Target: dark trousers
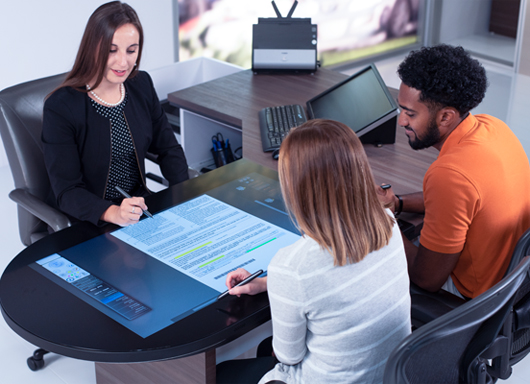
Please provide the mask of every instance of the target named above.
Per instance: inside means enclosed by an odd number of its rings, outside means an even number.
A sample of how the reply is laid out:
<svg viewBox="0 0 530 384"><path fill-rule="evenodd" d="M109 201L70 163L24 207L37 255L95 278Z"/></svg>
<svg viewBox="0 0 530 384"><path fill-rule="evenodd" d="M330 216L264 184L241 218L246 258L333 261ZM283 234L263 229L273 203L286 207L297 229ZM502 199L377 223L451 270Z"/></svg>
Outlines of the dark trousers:
<svg viewBox="0 0 530 384"><path fill-rule="evenodd" d="M216 372L216 380L217 384L257 384L262 377L269 371L272 370L278 361L273 355L272 341L272 337L269 337L261 342L257 350L257 357L255 358L235 360L226 361L217 365Z"/></svg>
<svg viewBox="0 0 530 384"><path fill-rule="evenodd" d="M247 359L233 360L226 361L219 364L216 369L216 384L257 384L262 377L276 365L277 359L271 355L267 357L259 357Z"/></svg>

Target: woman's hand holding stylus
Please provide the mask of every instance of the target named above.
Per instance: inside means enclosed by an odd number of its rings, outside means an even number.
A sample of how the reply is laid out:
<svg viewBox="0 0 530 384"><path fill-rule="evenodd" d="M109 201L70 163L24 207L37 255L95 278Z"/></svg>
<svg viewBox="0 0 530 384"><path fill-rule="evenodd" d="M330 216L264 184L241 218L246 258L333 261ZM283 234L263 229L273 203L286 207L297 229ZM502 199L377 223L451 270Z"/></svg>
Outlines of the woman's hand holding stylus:
<svg viewBox="0 0 530 384"><path fill-rule="evenodd" d="M227 276L226 281L226 285L230 291L229 294L234 295L240 296L242 294L254 295L263 292L267 291L267 277L257 278L246 284L242 286L234 287L240 282L251 275L249 272L239 267L236 271L230 272Z"/></svg>

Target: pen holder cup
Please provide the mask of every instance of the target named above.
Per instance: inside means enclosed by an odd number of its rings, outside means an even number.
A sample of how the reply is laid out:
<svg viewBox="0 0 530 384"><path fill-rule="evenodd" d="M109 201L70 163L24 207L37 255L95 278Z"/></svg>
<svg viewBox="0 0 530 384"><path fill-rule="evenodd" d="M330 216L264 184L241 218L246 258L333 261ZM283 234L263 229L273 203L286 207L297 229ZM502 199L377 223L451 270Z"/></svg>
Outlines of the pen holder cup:
<svg viewBox="0 0 530 384"><path fill-rule="evenodd" d="M232 162L235 160L229 143L225 148L217 149L214 150L213 147L211 150L216 167L217 168Z"/></svg>

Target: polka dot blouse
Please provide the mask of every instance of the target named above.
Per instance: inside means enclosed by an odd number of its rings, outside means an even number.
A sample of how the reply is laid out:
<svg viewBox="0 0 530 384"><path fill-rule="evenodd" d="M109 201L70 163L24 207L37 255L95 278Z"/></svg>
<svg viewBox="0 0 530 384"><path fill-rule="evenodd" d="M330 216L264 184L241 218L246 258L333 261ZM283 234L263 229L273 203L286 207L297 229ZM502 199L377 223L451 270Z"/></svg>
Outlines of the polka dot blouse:
<svg viewBox="0 0 530 384"><path fill-rule="evenodd" d="M140 184L140 173L138 167L134 146L131 133L125 119L124 108L127 101L127 93L123 102L117 106L111 107L103 106L90 98L91 103L100 115L110 120L111 134L111 162L105 195L105 199L110 200L120 199L121 195L114 187L119 186L129 193L137 189Z"/></svg>

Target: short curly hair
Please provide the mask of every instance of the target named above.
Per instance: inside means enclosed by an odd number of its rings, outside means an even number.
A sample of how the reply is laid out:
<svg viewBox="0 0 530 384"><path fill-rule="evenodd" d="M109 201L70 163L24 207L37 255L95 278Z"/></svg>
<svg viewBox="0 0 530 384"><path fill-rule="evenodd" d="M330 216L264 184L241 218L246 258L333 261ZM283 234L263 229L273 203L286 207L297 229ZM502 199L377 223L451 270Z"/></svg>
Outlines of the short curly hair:
<svg viewBox="0 0 530 384"><path fill-rule="evenodd" d="M399 66L397 73L404 84L421 92L420 101L424 102L431 110L443 107L454 107L462 116L481 103L484 97L488 84L486 73L482 65L475 59L471 58L469 54L460 46L456 47L444 44L431 47L425 47L411 52Z"/></svg>

